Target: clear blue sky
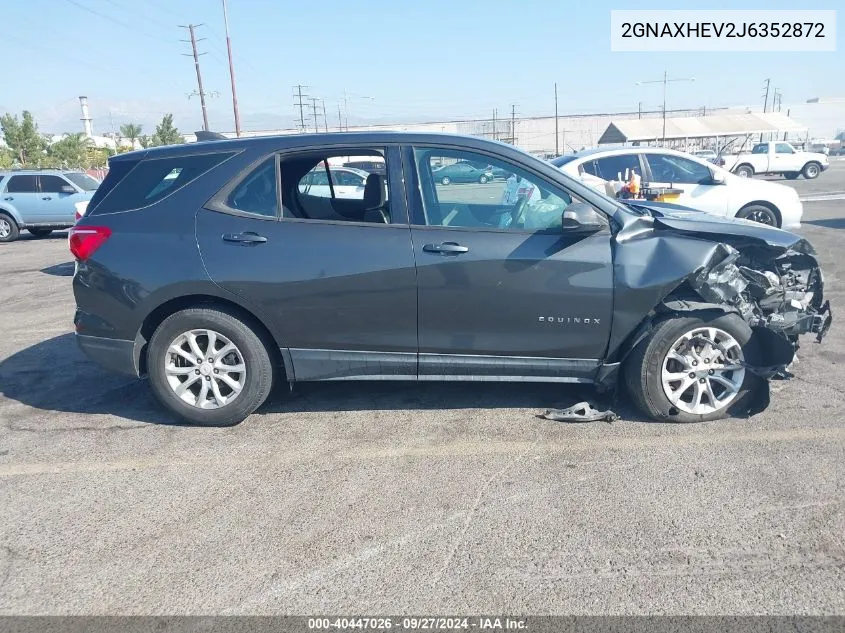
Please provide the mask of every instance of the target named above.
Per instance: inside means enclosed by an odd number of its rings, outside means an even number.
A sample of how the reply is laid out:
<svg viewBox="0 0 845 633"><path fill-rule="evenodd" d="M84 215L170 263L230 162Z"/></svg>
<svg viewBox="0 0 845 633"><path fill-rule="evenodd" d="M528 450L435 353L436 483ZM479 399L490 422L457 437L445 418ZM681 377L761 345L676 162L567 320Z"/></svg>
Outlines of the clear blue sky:
<svg viewBox="0 0 845 633"><path fill-rule="evenodd" d="M309 84L308 94L326 99L330 126L336 123L338 104L348 90L350 122L362 119L411 120L489 116L495 106L503 114L514 104L522 115L546 114L553 111L553 82L558 82L561 113L635 109L639 100L647 107L660 107L660 87L635 85L635 81L661 78L664 68L673 76L695 77L697 82L670 87L669 108L761 103L761 84L767 76L782 91L784 104L802 102L811 97L845 97L845 57L840 34L836 53L681 53L611 53L608 37L611 8L702 8L701 3L655 1L641 5L627 1L524 0L508 3L491 0L413 1L355 0L227 0L244 128L261 128L277 119L290 122L294 115L292 85ZM149 123L171 110L183 132L199 129L201 121L198 99L186 96L197 87L188 43L180 42L188 33L175 25L201 22L201 60L205 90L220 93L209 101L212 129L233 129L221 4L220 0L3 0L2 14L0 111L33 110L44 132L79 128L77 95L88 95L97 132L109 130L109 111L116 125L132 120ZM707 8L795 8L842 9L841 0L800 3L772 0L710 1Z"/></svg>

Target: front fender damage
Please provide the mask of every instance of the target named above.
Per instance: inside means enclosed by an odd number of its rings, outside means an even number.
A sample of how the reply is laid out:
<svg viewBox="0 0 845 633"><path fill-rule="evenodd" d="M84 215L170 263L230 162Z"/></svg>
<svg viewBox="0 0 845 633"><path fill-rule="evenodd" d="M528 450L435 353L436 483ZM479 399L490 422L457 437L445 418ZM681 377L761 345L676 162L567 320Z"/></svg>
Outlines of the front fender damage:
<svg viewBox="0 0 845 633"><path fill-rule="evenodd" d="M803 239L778 230L779 241L752 238L750 226L742 235L698 233L673 226L655 225L645 219L623 229L614 240L614 262L616 280L614 320L607 363L618 365L637 344L646 337L656 321L683 313L736 313L747 323L751 331L746 357L746 366L764 386L759 397L767 402L768 378L790 376L786 368L795 361L799 335L813 333L820 343L831 323L830 305L823 298L823 276L811 246ZM604 372L605 389L616 372Z"/></svg>

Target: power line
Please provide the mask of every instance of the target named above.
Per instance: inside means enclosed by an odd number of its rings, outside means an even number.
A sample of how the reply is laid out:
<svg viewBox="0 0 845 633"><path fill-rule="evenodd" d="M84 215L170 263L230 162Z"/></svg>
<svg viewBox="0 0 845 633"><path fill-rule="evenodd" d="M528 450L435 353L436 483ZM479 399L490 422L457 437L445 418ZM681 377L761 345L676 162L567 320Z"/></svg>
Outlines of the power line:
<svg viewBox="0 0 845 633"><path fill-rule="evenodd" d="M112 22L132 31L134 33L139 33L156 40L172 44L172 40L162 38L156 35L151 34L141 30L134 26L106 14L101 13L79 3L74 0L64 0L68 3L80 9L104 19Z"/></svg>

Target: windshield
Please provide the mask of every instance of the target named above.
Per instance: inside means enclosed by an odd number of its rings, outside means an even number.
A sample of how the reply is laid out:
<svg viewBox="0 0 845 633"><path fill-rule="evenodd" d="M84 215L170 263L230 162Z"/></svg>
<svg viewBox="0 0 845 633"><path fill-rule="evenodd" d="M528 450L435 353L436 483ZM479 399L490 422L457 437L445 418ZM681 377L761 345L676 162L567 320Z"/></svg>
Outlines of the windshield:
<svg viewBox="0 0 845 633"><path fill-rule="evenodd" d="M555 158L550 161L551 164L557 167L560 167L565 164L573 160L578 156L572 155L567 155L565 156L560 156Z"/></svg>
<svg viewBox="0 0 845 633"><path fill-rule="evenodd" d="M85 191L95 191L99 186L100 182L85 173L77 172L73 172L69 173L65 173L64 176L78 187Z"/></svg>

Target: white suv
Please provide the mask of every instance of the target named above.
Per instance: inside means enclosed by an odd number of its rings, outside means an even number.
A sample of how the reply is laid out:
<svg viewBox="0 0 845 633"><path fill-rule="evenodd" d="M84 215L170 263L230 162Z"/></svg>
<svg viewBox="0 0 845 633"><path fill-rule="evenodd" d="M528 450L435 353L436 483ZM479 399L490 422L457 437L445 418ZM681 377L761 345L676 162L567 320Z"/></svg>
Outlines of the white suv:
<svg viewBox="0 0 845 633"><path fill-rule="evenodd" d="M701 158L662 148L648 147L624 147L622 148L588 150L554 159L550 161L565 172L581 179L604 193L606 181L621 179L632 170L641 176L643 186L668 187L682 191L677 204L718 216L743 218L787 229L799 228L803 211L797 192L790 187L765 181L742 178Z"/></svg>

